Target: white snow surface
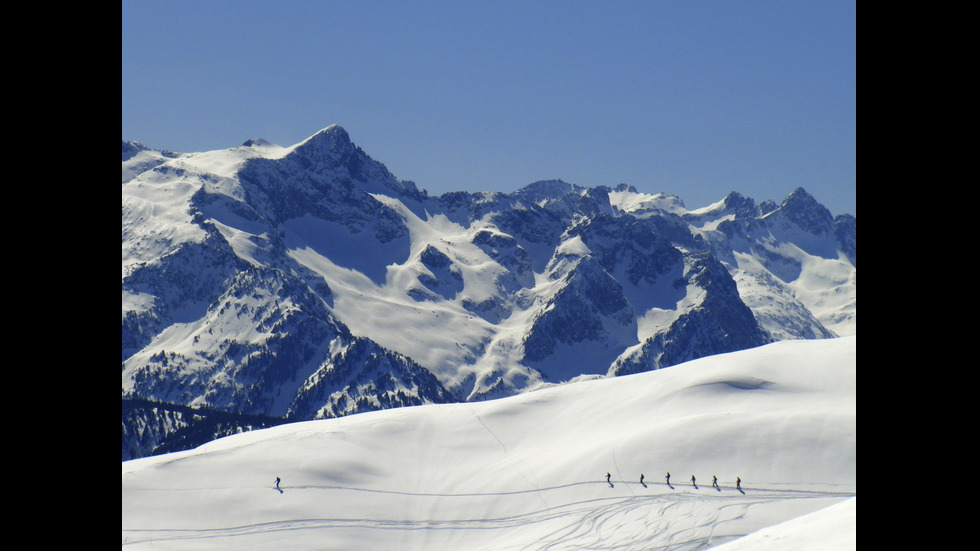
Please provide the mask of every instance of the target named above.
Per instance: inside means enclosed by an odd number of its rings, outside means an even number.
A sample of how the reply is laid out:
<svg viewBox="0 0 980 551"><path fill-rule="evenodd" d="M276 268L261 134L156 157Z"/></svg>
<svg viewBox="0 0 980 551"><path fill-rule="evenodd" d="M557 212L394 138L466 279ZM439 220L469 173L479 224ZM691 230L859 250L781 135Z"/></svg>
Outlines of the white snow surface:
<svg viewBox="0 0 980 551"><path fill-rule="evenodd" d="M660 210L680 215L688 212L682 200L675 196L662 193L648 194L631 191L609 191L610 203L619 210L633 214L638 217L643 217L654 211Z"/></svg>
<svg viewBox="0 0 980 551"><path fill-rule="evenodd" d="M356 549L429 550L662 549L677 550L856 549L856 336L832 339L784 341L753 349L701 359L662 370L614 378L581 381L491 401L403 408L279 426L219 439L192 450L122 462L122 548L129 550L290 549L345 550Z"/></svg>

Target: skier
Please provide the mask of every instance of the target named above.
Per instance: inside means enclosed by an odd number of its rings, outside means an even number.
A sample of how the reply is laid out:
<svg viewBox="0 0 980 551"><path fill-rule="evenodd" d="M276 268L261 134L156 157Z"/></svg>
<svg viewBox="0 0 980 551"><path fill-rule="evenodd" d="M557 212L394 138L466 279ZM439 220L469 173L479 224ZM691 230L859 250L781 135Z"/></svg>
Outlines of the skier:
<svg viewBox="0 0 980 551"><path fill-rule="evenodd" d="M280 486L280 478L277 476L275 481L277 490L278 489L280 489L279 484Z"/></svg>
<svg viewBox="0 0 980 551"><path fill-rule="evenodd" d="M644 479L644 475L641 473L640 479L640 483L643 484Z"/></svg>
<svg viewBox="0 0 980 551"><path fill-rule="evenodd" d="M692 485L696 486L695 487L695 488L697 487L696 482L695 476L693 474L691 478Z"/></svg>
<svg viewBox="0 0 980 551"><path fill-rule="evenodd" d="M737 477L737 484L736 486L738 490L741 490L740 483L740 479L741 478Z"/></svg>
<svg viewBox="0 0 980 551"><path fill-rule="evenodd" d="M607 483L609 483L611 484L610 480L611 474L607 472Z"/></svg>
<svg viewBox="0 0 980 551"><path fill-rule="evenodd" d="M717 477L713 475L713 479L712 486L718 488L717 479Z"/></svg>
<svg viewBox="0 0 980 551"><path fill-rule="evenodd" d="M670 475L669 471L668 473L667 471L666 478L666 482L669 486Z"/></svg>

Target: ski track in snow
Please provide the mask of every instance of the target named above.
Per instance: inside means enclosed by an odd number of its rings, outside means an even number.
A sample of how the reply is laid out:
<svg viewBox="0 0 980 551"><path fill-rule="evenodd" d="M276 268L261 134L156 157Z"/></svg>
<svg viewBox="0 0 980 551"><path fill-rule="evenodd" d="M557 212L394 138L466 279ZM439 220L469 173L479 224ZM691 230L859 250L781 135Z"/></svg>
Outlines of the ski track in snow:
<svg viewBox="0 0 980 551"><path fill-rule="evenodd" d="M647 482L648 493L634 491L633 486L642 487L640 483L617 480L607 489L617 495L605 497L589 491L596 485L608 486L604 480L504 492L466 493L432 493L383 490L345 486L283 486L281 495L297 492L323 492L323 499L342 500L346 492L427 500L467 500L483 498L518 497L535 494L546 504L544 508L511 515L486 518L419 518L415 519L341 518L312 518L271 521L245 525L199 529L127 529L122 532L122 547L164 549L195 548L194 541L204 548L216 545L233 546L255 536L272 535L281 543L288 542L288 533L313 530L327 531L348 528L372 530L435 531L499 530L501 540L518 543L494 545L495 549L530 551L589 549L699 550L718 545L745 535L737 529L716 536L716 531L727 523L743 519L752 507L772 505L779 506L794 500L824 500L814 510L857 496L855 491L798 490L767 488L736 489L730 486L698 489ZM519 531L544 523L555 524L541 536L539 531L532 542L520 542ZM142 489L151 500L156 492L203 491L199 488L174 489ZM568 501L568 489L579 488L589 497ZM432 507L419 504L415 511L431 511ZM617 491L621 484L628 490L629 496ZM463 502L457 510L467 511ZM554 494L546 501L545 494Z"/></svg>
<svg viewBox="0 0 980 551"><path fill-rule="evenodd" d="M507 447L497 434L491 429L477 412L475 408L471 408L473 415L480 424L500 445L505 454L508 454ZM538 492L538 498L543 502L546 507L549 507L548 503L540 492L539 485L537 481L532 482L525 473L522 471L517 474L526 482Z"/></svg>

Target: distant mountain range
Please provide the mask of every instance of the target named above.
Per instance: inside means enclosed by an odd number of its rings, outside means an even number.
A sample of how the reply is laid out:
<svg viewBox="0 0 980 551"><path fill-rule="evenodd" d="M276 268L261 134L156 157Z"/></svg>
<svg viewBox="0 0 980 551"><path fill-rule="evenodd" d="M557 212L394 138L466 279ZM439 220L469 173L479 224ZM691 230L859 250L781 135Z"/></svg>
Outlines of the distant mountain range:
<svg viewBox="0 0 980 551"><path fill-rule="evenodd" d="M689 211L677 196L642 194L629 185L587 188L557 180L535 182L513 193L458 192L432 197L409 181L400 180L351 142L347 132L336 124L289 148L254 139L232 149L188 154L153 150L133 141L122 143L122 334L123 460L195 446L219 436L256 427L410 405L492 399L577 380L650 371L701 357L755 347L775 340L832 338L856 333L856 218L848 214L835 217L801 188L779 203L755 201L734 192L710 207Z"/></svg>

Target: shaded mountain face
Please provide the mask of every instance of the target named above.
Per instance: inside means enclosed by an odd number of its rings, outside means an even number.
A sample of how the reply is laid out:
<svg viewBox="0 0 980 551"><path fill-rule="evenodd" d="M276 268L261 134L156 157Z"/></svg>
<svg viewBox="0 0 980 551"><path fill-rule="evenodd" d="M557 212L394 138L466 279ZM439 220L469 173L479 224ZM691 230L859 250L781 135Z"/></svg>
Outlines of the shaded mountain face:
<svg viewBox="0 0 980 551"><path fill-rule="evenodd" d="M196 445L216 431L192 426L220 414L225 434L241 415L241 427L254 426L254 419L291 421L339 416L388 407L496 398L583 378L606 377L663 368L700 357L754 347L774 340L832 337L856 332L856 220L850 215L833 216L801 188L780 203L757 203L734 192L713 207L688 212L677 197L641 194L629 186L587 188L556 180L533 183L513 193L452 193L434 198L401 180L351 142L348 132L334 125L289 148L254 139L229 150L190 154L158 151L123 141L123 277L122 398L155 405L123 411L123 457ZM205 414L173 414L181 408L200 408Z"/></svg>

